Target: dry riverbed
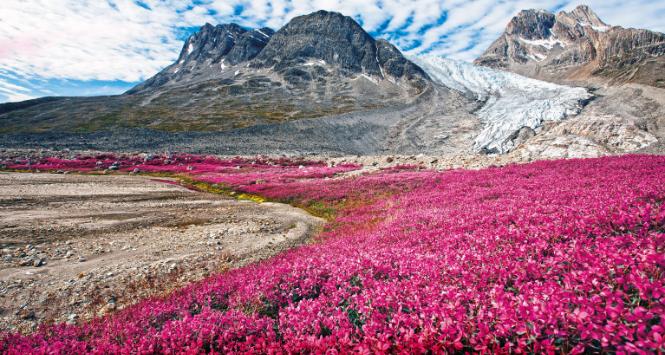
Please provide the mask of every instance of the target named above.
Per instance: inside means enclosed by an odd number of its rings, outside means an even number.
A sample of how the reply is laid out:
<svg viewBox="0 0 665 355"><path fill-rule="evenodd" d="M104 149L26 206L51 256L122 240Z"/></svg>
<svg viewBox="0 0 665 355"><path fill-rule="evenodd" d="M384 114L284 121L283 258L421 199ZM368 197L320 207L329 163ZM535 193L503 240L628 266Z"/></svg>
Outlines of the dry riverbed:
<svg viewBox="0 0 665 355"><path fill-rule="evenodd" d="M238 201L227 197L199 192L137 176L92 176L69 174L0 173L0 331L30 331L43 322L76 322L117 310L148 296L160 295L210 274L259 260L301 243L318 230L324 221L291 206L281 204Z"/></svg>

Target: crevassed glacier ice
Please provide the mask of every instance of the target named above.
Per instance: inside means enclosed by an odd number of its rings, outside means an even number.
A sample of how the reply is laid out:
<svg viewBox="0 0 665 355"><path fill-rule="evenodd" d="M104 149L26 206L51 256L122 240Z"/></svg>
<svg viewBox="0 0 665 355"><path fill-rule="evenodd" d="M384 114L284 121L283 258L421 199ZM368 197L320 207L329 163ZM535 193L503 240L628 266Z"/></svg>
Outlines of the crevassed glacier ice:
<svg viewBox="0 0 665 355"><path fill-rule="evenodd" d="M538 132L544 121L558 121L579 113L582 108L582 101L592 96L585 88L563 86L533 79L511 73L488 68L461 61L432 56L418 56L409 58L426 71L435 82L473 96L477 99L486 103L476 113L483 123L483 129L474 141L474 148L479 151L505 153L514 148L516 136L524 126Z"/></svg>

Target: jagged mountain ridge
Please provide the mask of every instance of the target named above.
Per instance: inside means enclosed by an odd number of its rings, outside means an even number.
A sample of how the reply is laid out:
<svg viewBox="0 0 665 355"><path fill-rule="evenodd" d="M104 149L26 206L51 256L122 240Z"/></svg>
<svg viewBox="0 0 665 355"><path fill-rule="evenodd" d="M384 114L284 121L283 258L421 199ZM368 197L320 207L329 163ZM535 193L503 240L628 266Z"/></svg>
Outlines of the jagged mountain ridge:
<svg viewBox="0 0 665 355"><path fill-rule="evenodd" d="M630 82L665 88L665 34L643 29L623 28L619 26L611 26L603 22L588 6L581 5L570 12L562 11L556 14L542 10L523 10L510 21L505 31L474 63L481 65L511 71L527 76L549 81L582 83L592 81L603 83L617 84Z"/></svg>
<svg viewBox="0 0 665 355"><path fill-rule="evenodd" d="M431 82L423 71L405 58L395 47L383 41L373 39L353 19L334 12L320 11L295 18L276 33L267 28L251 30L232 24L214 26L207 24L186 40L177 61L149 79L122 95L84 98L61 98L22 105L7 106L0 115L3 125L0 132L92 132L125 128L143 128L170 131L225 131L263 124L280 123L295 119L312 118L405 105L413 101L431 86Z"/></svg>
<svg viewBox="0 0 665 355"><path fill-rule="evenodd" d="M231 79L243 73L254 74L259 69L267 70L284 78L287 85L304 86L308 83L334 77L355 78L359 75L378 81L388 80L392 84L401 81L413 88L413 93L420 93L427 85L427 75L418 67L404 57L398 49L385 40L375 40L353 19L335 12L318 11L311 14L296 17L276 32L268 28L246 29L236 24L213 25L207 24L186 40L177 61L143 83L132 89L128 93L145 92L165 86L219 78Z"/></svg>
<svg viewBox="0 0 665 355"><path fill-rule="evenodd" d="M223 24L215 26L206 23L199 31L191 35L185 42L177 60L172 64L144 82L129 90L128 94L137 93L165 85L170 82L189 81L204 78L210 79L227 66L233 66L253 59L267 44L274 31L269 28L248 30L236 24Z"/></svg>
<svg viewBox="0 0 665 355"><path fill-rule="evenodd" d="M252 65L265 68L273 67L279 72L295 67L302 63L302 58L315 58L327 63L333 63L339 66L344 73L351 75L358 73L362 73L382 79L398 80L403 79L422 87L427 76L422 69L405 58L397 48L383 39L376 40L364 31L352 18L343 16L333 12L319 11L311 15L296 17L280 30L276 34L259 54ZM352 50L339 50L347 48Z"/></svg>

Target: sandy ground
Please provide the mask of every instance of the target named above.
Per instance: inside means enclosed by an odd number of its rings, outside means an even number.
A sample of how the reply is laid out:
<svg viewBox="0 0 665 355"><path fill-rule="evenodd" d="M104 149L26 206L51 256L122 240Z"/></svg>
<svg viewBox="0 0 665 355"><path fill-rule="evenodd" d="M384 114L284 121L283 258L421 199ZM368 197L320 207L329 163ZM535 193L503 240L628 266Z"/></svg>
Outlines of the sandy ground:
<svg viewBox="0 0 665 355"><path fill-rule="evenodd" d="M0 173L0 330L29 332L42 322L76 322L119 309L145 297L162 294L213 273L262 259L303 242L320 228L323 221L289 205L238 201L227 197L191 191L181 187L136 176L99 176L15 173Z"/></svg>

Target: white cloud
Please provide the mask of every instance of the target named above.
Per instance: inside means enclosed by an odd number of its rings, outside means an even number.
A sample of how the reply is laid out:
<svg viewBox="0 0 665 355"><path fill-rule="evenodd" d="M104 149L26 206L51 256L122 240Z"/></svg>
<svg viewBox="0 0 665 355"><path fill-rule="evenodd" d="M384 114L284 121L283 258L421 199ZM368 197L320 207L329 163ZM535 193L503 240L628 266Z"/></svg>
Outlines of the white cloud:
<svg viewBox="0 0 665 355"><path fill-rule="evenodd" d="M29 88L24 87L5 81L0 78L0 97L4 97L4 101L13 102L27 100L35 97L29 94L30 90Z"/></svg>
<svg viewBox="0 0 665 355"><path fill-rule="evenodd" d="M412 54L427 52L470 61L482 52L501 33L508 22L519 10L527 8L562 9L570 10L581 2L568 0L515 0L511 1L475 0L372 0L368 1L346 0L200 0L193 4L192 0L143 0L150 9L140 6L134 0L1 0L0 5L0 78L49 79L98 80L136 82L151 76L176 58L182 45L182 38L178 37L178 29L212 23L237 22L246 26L267 26L277 29L294 17L320 9L334 10L362 20L364 28L370 32L381 30L380 36L385 37ZM619 0L585 0L607 23L617 25L665 31L665 2L661 0L637 0L628 2ZM23 91L2 86L1 94L7 97L9 89L14 98L32 93L29 88ZM448 12L446 20L439 24L444 12Z"/></svg>

